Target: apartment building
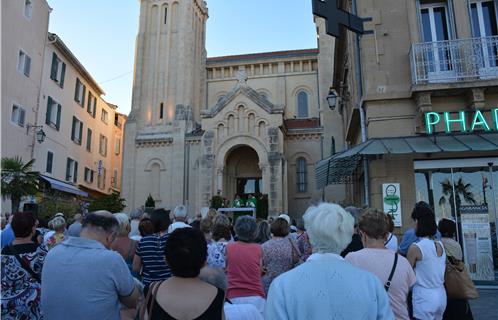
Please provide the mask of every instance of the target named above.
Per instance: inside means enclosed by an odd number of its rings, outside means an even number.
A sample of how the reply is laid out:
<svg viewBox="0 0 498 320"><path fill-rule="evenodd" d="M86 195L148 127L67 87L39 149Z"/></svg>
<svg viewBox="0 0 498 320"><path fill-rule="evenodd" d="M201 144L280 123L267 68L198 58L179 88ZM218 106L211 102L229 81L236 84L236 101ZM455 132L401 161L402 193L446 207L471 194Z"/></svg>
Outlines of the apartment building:
<svg viewBox="0 0 498 320"><path fill-rule="evenodd" d="M1 75L2 79L1 114L1 157L8 157L19 156L25 161L32 159L35 140L35 134L36 130L33 126L37 121L36 117L40 104L38 100L42 84L42 75L46 38L48 28L50 8L45 0L38 1L26 0L21 1L11 0L1 1L2 21L2 42Z"/></svg>
<svg viewBox="0 0 498 320"><path fill-rule="evenodd" d="M467 265L474 280L496 285L498 278L498 255L496 235L498 195L498 46L497 1L483 0L416 0L410 1L388 0L382 1L346 0L340 2L341 7L362 17L372 17L371 22L365 23L365 29L374 32L360 37L344 30L336 43L333 88L340 94L336 111L344 118L344 137L349 149L319 163L316 172L320 185L347 182L357 205L367 205L382 209L393 215L399 232L412 226L411 213L416 201L426 201L434 209L437 219L446 218L455 220L458 225L458 239L463 247Z"/></svg>
<svg viewBox="0 0 498 320"><path fill-rule="evenodd" d="M10 0L2 2L2 139L2 157L20 156L25 161L35 158L34 170L39 171L41 175L41 193L24 201L42 204L48 199L84 205L89 199L121 190L121 165L123 128L127 117L117 112L117 106L106 102L102 97L105 93L77 58L57 35L48 32L49 7L45 1L17 1ZM6 212L10 211L10 202L2 202L2 209ZM15 34L10 34L5 30L15 30ZM43 142L36 137L43 134Z"/></svg>
<svg viewBox="0 0 498 320"><path fill-rule="evenodd" d="M42 90L39 124L43 125L43 129L46 134L46 142L35 146L36 169L42 173L44 179L53 187L57 188L59 184L70 184L74 187L78 187L81 196L96 196L109 193L113 190L120 191L118 181L120 175L118 170L121 166L121 144L124 118L117 113L117 106L106 102L102 97L104 91L59 37L55 34L49 33L44 62L45 68Z"/></svg>

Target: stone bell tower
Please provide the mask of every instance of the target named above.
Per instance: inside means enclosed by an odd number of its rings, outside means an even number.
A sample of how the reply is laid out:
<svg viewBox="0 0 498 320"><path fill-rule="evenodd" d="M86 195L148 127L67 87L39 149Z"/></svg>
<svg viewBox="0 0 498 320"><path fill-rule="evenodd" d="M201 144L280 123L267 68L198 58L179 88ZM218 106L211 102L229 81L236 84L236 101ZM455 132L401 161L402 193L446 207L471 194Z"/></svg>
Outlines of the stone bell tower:
<svg viewBox="0 0 498 320"><path fill-rule="evenodd" d="M125 138L123 166L123 196L127 202L127 210L143 205L146 197L151 194L160 207L168 207L183 203L185 196L181 186L184 182L184 155L185 134L193 129L196 121L200 120L200 110L205 107L206 73L205 27L208 14L206 2L202 0L140 0L140 12L139 29L136 41L132 107L125 129Z"/></svg>

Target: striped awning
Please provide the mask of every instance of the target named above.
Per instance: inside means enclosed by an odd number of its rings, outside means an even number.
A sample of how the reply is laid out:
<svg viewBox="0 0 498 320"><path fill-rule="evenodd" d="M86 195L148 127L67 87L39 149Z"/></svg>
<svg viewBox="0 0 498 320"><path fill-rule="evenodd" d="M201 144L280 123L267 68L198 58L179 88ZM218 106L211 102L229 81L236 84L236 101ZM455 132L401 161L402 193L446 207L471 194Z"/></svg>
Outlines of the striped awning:
<svg viewBox="0 0 498 320"><path fill-rule="evenodd" d="M317 163L315 167L315 173L317 184L317 188L321 189L329 184L340 184L350 182L363 156L386 154L432 153L451 152L484 151L493 151L498 150L498 133L494 132L493 133L449 134L442 135L420 136L385 138L373 138L350 149L332 156Z"/></svg>

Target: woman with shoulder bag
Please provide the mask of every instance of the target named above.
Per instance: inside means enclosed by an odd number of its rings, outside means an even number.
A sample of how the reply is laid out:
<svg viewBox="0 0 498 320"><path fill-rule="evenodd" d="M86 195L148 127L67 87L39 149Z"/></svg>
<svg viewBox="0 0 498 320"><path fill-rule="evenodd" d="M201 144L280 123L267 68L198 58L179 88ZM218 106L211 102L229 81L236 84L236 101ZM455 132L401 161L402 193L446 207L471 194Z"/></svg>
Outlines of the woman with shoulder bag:
<svg viewBox="0 0 498 320"><path fill-rule="evenodd" d="M442 242L448 258L447 264L454 260L461 261L463 257L462 250L459 243L453 239L456 232L456 225L454 221L443 218L438 222L438 228L442 236ZM454 319L469 320L473 320L473 316L467 299L457 299L448 296L447 301L447 306L442 319L449 320Z"/></svg>

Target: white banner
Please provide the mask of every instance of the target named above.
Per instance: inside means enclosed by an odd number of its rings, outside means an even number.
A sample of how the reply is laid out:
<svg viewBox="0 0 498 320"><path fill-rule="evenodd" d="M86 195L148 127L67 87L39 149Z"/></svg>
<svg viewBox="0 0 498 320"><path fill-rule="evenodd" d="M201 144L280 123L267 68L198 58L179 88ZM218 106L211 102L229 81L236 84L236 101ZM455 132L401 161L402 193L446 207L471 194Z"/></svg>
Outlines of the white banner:
<svg viewBox="0 0 498 320"><path fill-rule="evenodd" d="M383 207L385 213L391 215L392 218L396 227L402 227L401 210L400 185L399 183L386 183L382 185Z"/></svg>

